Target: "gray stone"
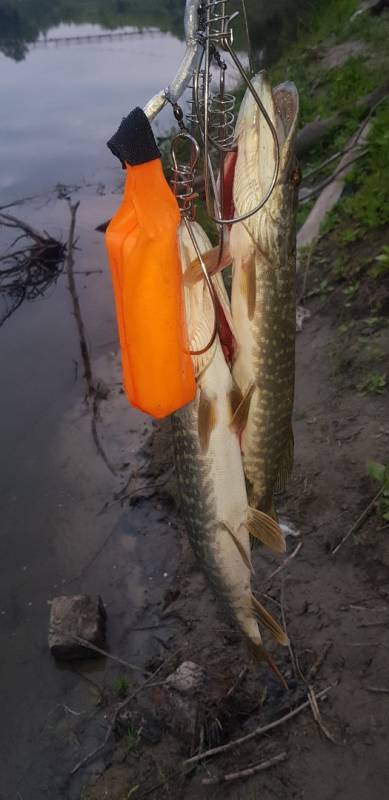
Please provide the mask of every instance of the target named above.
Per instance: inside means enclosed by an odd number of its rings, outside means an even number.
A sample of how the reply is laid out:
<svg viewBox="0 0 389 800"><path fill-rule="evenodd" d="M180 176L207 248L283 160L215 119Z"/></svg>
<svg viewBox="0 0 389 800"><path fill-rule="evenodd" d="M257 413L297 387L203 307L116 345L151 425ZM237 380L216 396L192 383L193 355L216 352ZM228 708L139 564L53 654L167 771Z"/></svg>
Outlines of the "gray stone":
<svg viewBox="0 0 389 800"><path fill-rule="evenodd" d="M177 669L177 670L166 679L166 683L170 689L172 689L183 694L196 691L203 686L205 679L205 673L202 667L195 663L190 661L184 661Z"/></svg>
<svg viewBox="0 0 389 800"><path fill-rule="evenodd" d="M48 642L52 655L57 659L65 660L91 658L99 657L99 653L86 643L105 649L105 635L106 613L101 597L89 595L78 595L76 596L61 596L53 599L51 607Z"/></svg>

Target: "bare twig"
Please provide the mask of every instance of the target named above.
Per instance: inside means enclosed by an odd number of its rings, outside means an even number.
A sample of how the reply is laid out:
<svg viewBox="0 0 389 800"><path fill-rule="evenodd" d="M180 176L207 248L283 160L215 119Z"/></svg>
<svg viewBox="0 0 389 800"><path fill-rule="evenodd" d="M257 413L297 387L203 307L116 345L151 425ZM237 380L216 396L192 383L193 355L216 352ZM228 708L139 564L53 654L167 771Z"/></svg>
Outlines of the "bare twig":
<svg viewBox="0 0 389 800"><path fill-rule="evenodd" d="M185 765L191 765L203 760L231 750L242 745L249 741L270 731L275 729L296 716L311 705L309 700L308 700L303 703L282 717L264 726L256 728L255 730L248 734L225 744L208 750L191 757L184 762ZM333 686L328 686L316 695L317 700L326 696Z"/></svg>
<svg viewBox="0 0 389 800"><path fill-rule="evenodd" d="M330 732L323 722L317 702L317 698L315 694L314 690L312 686L308 686L308 695L310 703L313 716L318 726L326 738L333 743L337 745L337 741L335 738Z"/></svg>
<svg viewBox="0 0 389 800"><path fill-rule="evenodd" d="M288 634L286 618L285 611L285 601L284 580L282 580L280 596L281 617L283 626L285 633L288 638L288 648L290 656L295 677L298 677L300 671L296 657Z"/></svg>
<svg viewBox="0 0 389 800"><path fill-rule="evenodd" d="M286 752L281 752L281 753L265 761L242 770L226 774L220 777L206 778L202 780L202 785L212 785L244 779L258 773L266 770L286 760L288 756Z"/></svg>
<svg viewBox="0 0 389 800"><path fill-rule="evenodd" d="M301 541L289 556L285 558L281 565L275 569L272 573L269 574L265 580L266 582L273 578L277 574L283 570L288 564L298 553L302 547L303 543Z"/></svg>
<svg viewBox="0 0 389 800"><path fill-rule="evenodd" d="M387 618L386 620L376 621L367 622L358 624L357 627L360 628L366 628L383 626L388 627L389 620L388 622Z"/></svg>
<svg viewBox="0 0 389 800"><path fill-rule="evenodd" d="M370 692L380 694L389 694L389 688L381 687L367 686L366 689Z"/></svg>
<svg viewBox="0 0 389 800"><path fill-rule="evenodd" d="M68 280L68 286L72 301L74 314L77 326L80 350L84 369L84 376L87 388L86 400L92 399L92 413L91 426L92 436L98 453L111 473L115 475L116 471L110 462L101 443L98 433L97 427L99 400L99 394L93 378L92 366L90 356L87 340L87 336L78 295L74 274L74 257L76 216L79 205L79 201L73 204L69 199L68 203L71 217L68 239L66 268Z"/></svg>
<svg viewBox="0 0 389 800"><path fill-rule="evenodd" d="M380 497L386 487L382 486L356 521L332 551L332 555L334 555L338 552L341 547L353 534L357 532L368 517L372 512L377 501Z"/></svg>
<svg viewBox="0 0 389 800"><path fill-rule="evenodd" d="M332 646L332 642L327 642L323 650L319 655L309 670L307 676L307 682L311 683L316 676L321 667L324 662L327 655L329 651Z"/></svg>
<svg viewBox="0 0 389 800"><path fill-rule="evenodd" d="M93 396L95 389L93 381L91 364L85 327L83 319L74 276L74 257L75 237L76 215L80 204L79 201L73 204L69 200L69 207L71 220L68 237L67 258L67 264L66 262L68 281L68 286L72 301L74 314L78 331L79 341L81 354L84 367L84 375L87 385L88 396Z"/></svg>
<svg viewBox="0 0 389 800"><path fill-rule="evenodd" d="M27 223L12 215L6 214L2 212L0 214L0 220L2 224L8 227L15 228L22 230L31 238L35 240L40 242L43 238L41 232L35 229Z"/></svg>
<svg viewBox="0 0 389 800"><path fill-rule="evenodd" d="M360 145L355 145L352 147L346 148L343 152L345 154L350 153L354 150L356 151L354 155L350 156L346 163L341 165L329 176L322 181L311 188L306 190L299 201L301 205L308 202L336 179L343 172L348 169L351 164L363 157L369 152L368 148L361 149ZM336 155L342 155L342 153Z"/></svg>
<svg viewBox="0 0 389 800"><path fill-rule="evenodd" d="M243 681L246 676L248 671L248 667L244 667L239 673L236 679L223 698L226 699L232 696L236 691L238 687Z"/></svg>
<svg viewBox="0 0 389 800"><path fill-rule="evenodd" d="M70 633L65 634L74 641L98 653L103 656L108 658L113 661L127 667L132 670L138 671L149 676L153 676L153 673L148 672L143 668L133 664L118 656L113 655L106 650L97 646L86 640Z"/></svg>

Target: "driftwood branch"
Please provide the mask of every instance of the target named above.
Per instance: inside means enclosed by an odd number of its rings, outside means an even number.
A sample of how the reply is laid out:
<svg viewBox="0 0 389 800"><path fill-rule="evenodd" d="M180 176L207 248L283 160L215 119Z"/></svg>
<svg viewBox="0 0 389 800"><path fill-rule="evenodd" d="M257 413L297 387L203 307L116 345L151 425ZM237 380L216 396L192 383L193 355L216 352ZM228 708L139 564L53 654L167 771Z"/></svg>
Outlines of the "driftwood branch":
<svg viewBox="0 0 389 800"><path fill-rule="evenodd" d="M226 774L220 777L206 778L202 780L202 785L216 785L221 783L225 783L243 779L250 777L258 773L266 770L286 760L288 756L286 752L281 752L281 753L267 760L260 763L244 769Z"/></svg>

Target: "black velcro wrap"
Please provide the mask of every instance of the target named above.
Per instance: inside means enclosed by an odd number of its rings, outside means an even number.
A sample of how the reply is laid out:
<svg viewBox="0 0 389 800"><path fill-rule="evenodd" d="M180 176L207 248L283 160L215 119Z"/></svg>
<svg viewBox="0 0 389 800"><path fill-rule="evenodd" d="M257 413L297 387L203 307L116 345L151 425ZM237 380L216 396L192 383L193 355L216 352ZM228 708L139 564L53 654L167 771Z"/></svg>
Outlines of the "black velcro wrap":
<svg viewBox="0 0 389 800"><path fill-rule="evenodd" d="M123 164L127 163L133 166L139 165L155 159L160 158L160 152L157 146L151 126L147 117L141 108L137 107L132 110L128 116L123 119L117 131L110 139L107 143L107 145L111 151Z"/></svg>

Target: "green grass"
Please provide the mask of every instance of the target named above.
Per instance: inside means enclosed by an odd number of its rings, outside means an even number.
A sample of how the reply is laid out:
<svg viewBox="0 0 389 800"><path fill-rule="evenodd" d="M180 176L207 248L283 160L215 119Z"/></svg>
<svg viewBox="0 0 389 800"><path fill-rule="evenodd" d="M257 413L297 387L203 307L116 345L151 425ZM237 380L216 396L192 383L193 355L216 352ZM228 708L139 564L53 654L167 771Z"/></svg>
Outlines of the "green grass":
<svg viewBox="0 0 389 800"><path fill-rule="evenodd" d="M373 228L386 224L389 219L389 101L387 100L378 110L372 123L372 127L368 138L369 148L367 156L354 167L347 182L355 185L354 194L342 201L342 209L352 218L367 228Z"/></svg>
<svg viewBox="0 0 389 800"><path fill-rule="evenodd" d="M117 695L119 697L124 699L127 696L129 688L129 682L127 678L123 675L118 675L114 681L113 686L114 691Z"/></svg>
<svg viewBox="0 0 389 800"><path fill-rule="evenodd" d="M135 754L138 749L140 741L139 733L131 726L129 726L127 734L127 750L128 754Z"/></svg>
<svg viewBox="0 0 389 800"><path fill-rule="evenodd" d="M362 391L364 391L370 394L377 395L382 394L387 386L387 375L384 373L376 373L374 372L369 375L361 386Z"/></svg>

